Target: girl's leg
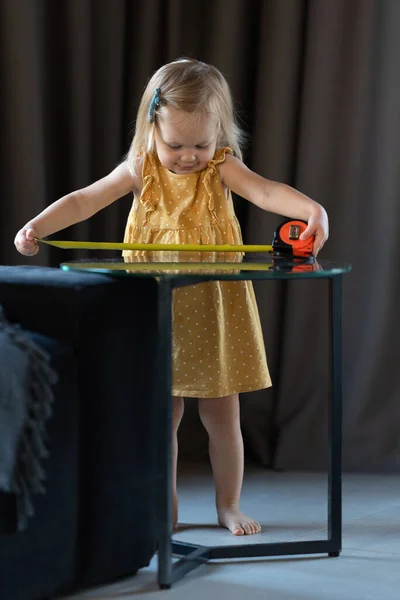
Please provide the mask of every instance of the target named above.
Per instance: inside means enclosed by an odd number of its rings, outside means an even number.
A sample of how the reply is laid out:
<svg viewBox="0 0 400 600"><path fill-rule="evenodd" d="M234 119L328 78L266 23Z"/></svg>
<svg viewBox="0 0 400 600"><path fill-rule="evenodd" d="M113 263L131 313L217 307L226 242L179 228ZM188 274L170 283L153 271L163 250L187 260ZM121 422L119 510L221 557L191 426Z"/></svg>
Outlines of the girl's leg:
<svg viewBox="0 0 400 600"><path fill-rule="evenodd" d="M199 412L201 420L209 435L209 451L216 489L216 506L220 525L227 528L235 535L253 534L261 531L260 525L252 519L242 514L239 508L240 495L243 478L244 460L243 441L240 426L240 412L239 399L238 394L215 399L203 398L199 399Z"/></svg>
<svg viewBox="0 0 400 600"><path fill-rule="evenodd" d="M180 423L184 413L184 399L181 397L172 397L172 447L173 451L172 468L172 500L173 504L172 523L174 529L178 520L178 507L177 484L177 472L178 450L178 445L177 434Z"/></svg>

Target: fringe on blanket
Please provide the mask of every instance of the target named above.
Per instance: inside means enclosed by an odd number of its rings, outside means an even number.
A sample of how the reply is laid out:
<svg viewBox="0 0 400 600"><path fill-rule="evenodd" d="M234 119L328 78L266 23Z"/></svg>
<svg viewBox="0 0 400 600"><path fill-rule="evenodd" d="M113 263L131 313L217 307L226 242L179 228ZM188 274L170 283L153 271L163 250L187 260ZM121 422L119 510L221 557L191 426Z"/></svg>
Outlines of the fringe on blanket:
<svg viewBox="0 0 400 600"><path fill-rule="evenodd" d="M17 446L17 454L14 458L13 476L9 490L3 490L15 493L17 497L17 508L18 530L21 531L27 528L29 518L35 514L32 498L34 494L46 492L44 482L46 477L43 462L49 455L46 445L47 438L46 427L46 421L52 416L53 394L53 387L57 380L57 373L51 368L49 355L26 335L21 327L17 324L12 324L6 319L2 305L0 305L0 333L4 334L10 343L23 352L28 358L27 384L23 424Z"/></svg>

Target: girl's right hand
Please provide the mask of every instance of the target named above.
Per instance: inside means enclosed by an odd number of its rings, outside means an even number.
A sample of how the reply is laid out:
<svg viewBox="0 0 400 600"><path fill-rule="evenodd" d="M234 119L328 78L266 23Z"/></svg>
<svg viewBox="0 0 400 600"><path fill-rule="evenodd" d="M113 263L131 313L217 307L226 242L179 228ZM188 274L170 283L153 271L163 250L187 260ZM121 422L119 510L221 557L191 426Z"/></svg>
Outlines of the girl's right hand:
<svg viewBox="0 0 400 600"><path fill-rule="evenodd" d="M38 236L34 229L30 226L26 226L17 233L14 242L17 250L22 254L27 256L31 256L36 255L39 251L39 246L34 238Z"/></svg>

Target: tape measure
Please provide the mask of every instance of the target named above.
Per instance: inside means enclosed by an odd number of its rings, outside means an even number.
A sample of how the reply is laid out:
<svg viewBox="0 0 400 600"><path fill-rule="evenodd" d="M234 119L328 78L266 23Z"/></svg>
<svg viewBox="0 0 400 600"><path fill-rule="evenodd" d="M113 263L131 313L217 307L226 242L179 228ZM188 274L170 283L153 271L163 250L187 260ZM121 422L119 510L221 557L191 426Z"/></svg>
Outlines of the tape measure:
<svg viewBox="0 0 400 600"><path fill-rule="evenodd" d="M45 240L41 238L34 238L38 242L43 243L63 249L109 250L152 251L170 251L211 252L264 252L272 254L274 256L307 258L312 256L314 238L313 236L301 241L300 236L307 227L307 222L299 220L290 220L281 224L274 233L272 245L255 245L201 244L123 243Z"/></svg>
<svg viewBox="0 0 400 600"><path fill-rule="evenodd" d="M273 254L277 256L308 257L312 256L314 236L309 237L303 240L300 237L307 227L307 222L300 220L290 220L281 224L274 233L272 245L273 249Z"/></svg>

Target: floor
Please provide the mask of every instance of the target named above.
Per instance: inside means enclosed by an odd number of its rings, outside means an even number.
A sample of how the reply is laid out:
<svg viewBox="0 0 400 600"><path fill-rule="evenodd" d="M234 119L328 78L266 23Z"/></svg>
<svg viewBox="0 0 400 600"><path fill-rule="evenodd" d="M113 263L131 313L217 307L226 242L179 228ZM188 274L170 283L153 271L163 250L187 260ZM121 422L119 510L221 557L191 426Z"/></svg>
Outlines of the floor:
<svg viewBox="0 0 400 600"><path fill-rule="evenodd" d="M398 600L400 596L400 475L343 474L343 549L340 557L314 556L221 560L206 564L189 573L169 590L159 591L155 581L158 560L154 557L149 567L141 570L136 576L104 587L83 591L62 600L126 600L133 599L160 600L164 597L169 600L259 600ZM241 509L261 521L264 530L257 536L257 542L326 539L327 488L325 475L316 473L276 473L251 467L246 469ZM179 480L181 530L176 537L181 540L208 545L255 543L255 536L234 538L226 531L216 527L211 473L206 466L199 470L181 473Z"/></svg>

